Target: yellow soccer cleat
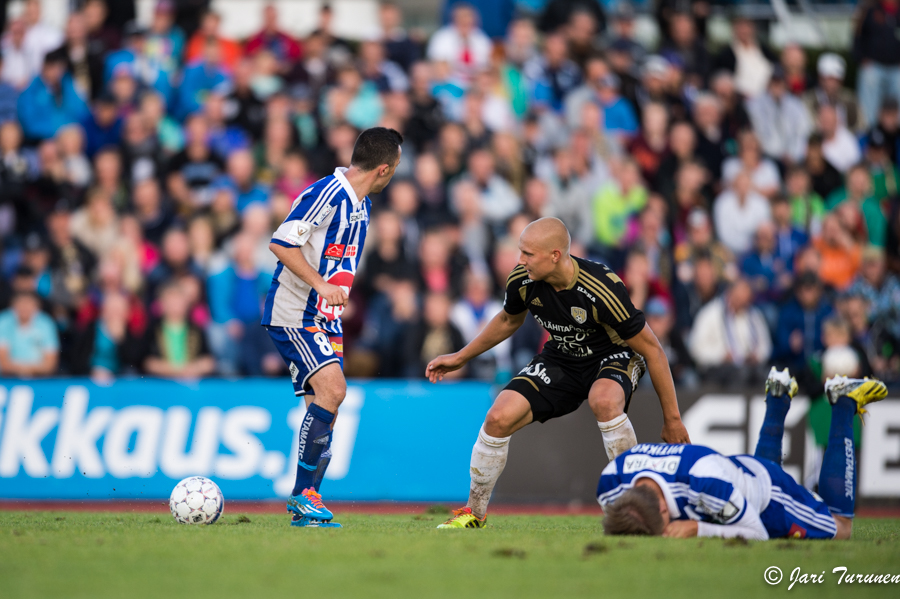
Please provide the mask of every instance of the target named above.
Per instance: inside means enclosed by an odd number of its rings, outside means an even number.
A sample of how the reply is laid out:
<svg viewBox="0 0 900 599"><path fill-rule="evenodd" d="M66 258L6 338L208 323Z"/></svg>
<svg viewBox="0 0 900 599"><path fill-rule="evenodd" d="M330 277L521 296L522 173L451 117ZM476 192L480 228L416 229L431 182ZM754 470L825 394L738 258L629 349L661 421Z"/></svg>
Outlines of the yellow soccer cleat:
<svg viewBox="0 0 900 599"><path fill-rule="evenodd" d="M796 379L791 376L787 368L780 372L773 366L770 371L767 378L765 388L767 394L777 397L787 394L791 399L798 393L798 385Z"/></svg>
<svg viewBox="0 0 900 599"><path fill-rule="evenodd" d="M476 517L472 512L471 508L467 506L463 508L458 509L453 512L454 517L437 526L438 529L449 529L456 528L460 529L469 528L484 528L486 525L486 516L482 518Z"/></svg>
<svg viewBox="0 0 900 599"><path fill-rule="evenodd" d="M887 395L888 391L884 383L879 380L866 378L858 379L841 376L836 376L827 380L825 384L825 391L829 402L834 405L839 397L846 396L854 400L857 404L857 413L862 414L866 413L864 406L884 399Z"/></svg>

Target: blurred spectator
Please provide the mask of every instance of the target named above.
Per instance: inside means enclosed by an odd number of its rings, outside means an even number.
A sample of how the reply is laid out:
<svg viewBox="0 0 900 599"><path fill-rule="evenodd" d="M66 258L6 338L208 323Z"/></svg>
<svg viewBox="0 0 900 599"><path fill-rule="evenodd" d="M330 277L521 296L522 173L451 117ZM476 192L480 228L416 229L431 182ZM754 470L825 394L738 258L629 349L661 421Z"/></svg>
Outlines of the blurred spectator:
<svg viewBox="0 0 900 599"><path fill-rule="evenodd" d="M621 247L625 234L628 220L646 205L648 193L641 179L637 164L631 160L624 160L614 171L614 180L599 188L593 198L594 243L599 244L601 254L611 249Z"/></svg>
<svg viewBox="0 0 900 599"><path fill-rule="evenodd" d="M752 189L751 175L745 171L740 171L734 177L731 188L720 194L715 201L713 211L715 228L722 243L738 256L750 250L754 233L762 223L771 220L771 211L769 202L765 197Z"/></svg>
<svg viewBox="0 0 900 599"><path fill-rule="evenodd" d="M815 83L807 71L807 57L804 49L797 43L789 42L783 47L780 60L780 64L784 71L787 88L793 95L802 96L806 100L805 92L811 89ZM814 116L815 111L811 111L811 116Z"/></svg>
<svg viewBox="0 0 900 599"><path fill-rule="evenodd" d="M677 385L693 385L697 383L697 377L689 351L681 335L675 328L675 318L671 303L662 297L654 297L649 300L643 310L648 325L656 336L664 350L670 366L674 380Z"/></svg>
<svg viewBox="0 0 900 599"><path fill-rule="evenodd" d="M773 70L773 64L776 60L769 50L758 42L755 23L747 17L739 16L732 20L732 39L731 44L722 49L714 61L715 69L723 69L734 74L735 87L740 94L750 98L762 93L765 89Z"/></svg>
<svg viewBox="0 0 900 599"><path fill-rule="evenodd" d="M453 6L451 22L438 30L431 38L427 48L427 57L432 61L449 63L454 76L468 82L475 73L488 65L491 52L491 42L487 35L478 26L478 13L472 5L460 2Z"/></svg>
<svg viewBox="0 0 900 599"><path fill-rule="evenodd" d="M0 124L16 120L17 116L17 101L20 92L18 88L8 81L0 77ZM0 53L0 74L2 72L4 61L4 56Z"/></svg>
<svg viewBox="0 0 900 599"><path fill-rule="evenodd" d="M24 46L29 58L32 73L36 73L48 53L59 48L64 41L63 32L42 20L42 0L25 0L22 15L22 20L26 29L24 40Z"/></svg>
<svg viewBox="0 0 900 599"><path fill-rule="evenodd" d="M235 236L232 245L232 257L225 269L211 276L208 282L208 292L212 322L207 330L210 346L218 362L218 370L221 374L230 375L241 374L254 376L277 373L281 368L280 361L263 327L258 325L262 316L262 305L271 282L271 273L260 272L255 265L255 240L246 233Z"/></svg>
<svg viewBox="0 0 900 599"><path fill-rule="evenodd" d="M811 118L815 120L822 105L829 105L835 108L840 122L852 132L861 133L874 121L867 121L864 117L854 92L843 85L846 68L846 63L842 57L834 53L825 53L819 56L817 63L818 85L804 94L803 99Z"/></svg>
<svg viewBox="0 0 900 599"><path fill-rule="evenodd" d="M821 264L819 274L822 281L839 290L845 289L852 281L859 269L861 258L861 249L849 231L844 228L836 214L830 213L823 218L821 237L813 242L815 248L821 256Z"/></svg>
<svg viewBox="0 0 900 599"><path fill-rule="evenodd" d="M661 47L661 54L675 56L681 61L689 78L693 78L692 84L696 87L702 87L708 79L711 71L711 58L702 39L698 37L696 22L694 16L687 12L678 11L673 13L668 24L668 39Z"/></svg>
<svg viewBox="0 0 900 599"><path fill-rule="evenodd" d="M873 124L867 135L867 141L870 146L873 139L880 135L883 140L883 146L892 164L898 164L898 152L900 152L900 104L897 99L890 97L883 101L879 109L877 122Z"/></svg>
<svg viewBox="0 0 900 599"><path fill-rule="evenodd" d="M47 227L50 243L50 261L49 265L51 280L49 298L59 312L52 314L59 321L66 321L69 312L77 308L88 289L95 270L97 260L87 248L72 235L71 214L65 210L57 209L47 217Z"/></svg>
<svg viewBox="0 0 900 599"><path fill-rule="evenodd" d="M493 39L502 38L507 32L508 26L513 17L517 4L512 0L482 0L477 6L479 26L483 29L486 35ZM473 6L460 0L445 0L441 19L444 24L453 20L456 7L462 5Z"/></svg>
<svg viewBox="0 0 900 599"><path fill-rule="evenodd" d="M639 166L642 177L650 189L658 189L656 176L664 157L668 150L668 113L664 105L652 101L643 105L642 112L642 122L640 134L630 140L626 146L627 151Z"/></svg>
<svg viewBox="0 0 900 599"><path fill-rule="evenodd" d="M854 30L853 53L860 65L857 83L857 87L864 119L868 124L876 121L878 108L888 95L900 100L900 42L896 35L898 4L897 0L877 0L862 6L858 14Z"/></svg>
<svg viewBox="0 0 900 599"><path fill-rule="evenodd" d="M542 54L532 57L524 66L524 75L532 94L531 103L546 107L558 112L562 110L564 98L581 83L581 75L580 70L576 64L568 58L568 51L565 37L560 33L545 36Z"/></svg>
<svg viewBox="0 0 900 599"><path fill-rule="evenodd" d="M757 229L752 250L744 257L741 263L741 271L748 280L754 291L754 303L762 309L769 322L774 322L774 315L776 311L776 304L781 300L784 293L790 288L792 281L790 270L790 264L776 254L777 245L775 224L769 222L763 222Z"/></svg>
<svg viewBox="0 0 900 599"><path fill-rule="evenodd" d="M713 178L718 179L721 175L722 166L726 153L725 148L728 141L726 133L723 128L723 109L722 104L718 97L711 93L703 92L695 98L693 113L693 121L697 129L697 154L709 171Z"/></svg>
<svg viewBox="0 0 900 599"><path fill-rule="evenodd" d="M737 88L734 75L726 71L720 71L712 77L710 85L711 90L719 100L722 112L721 123L724 137L728 146L733 148L732 144L739 134L750 126L749 117L744 107L744 97Z"/></svg>
<svg viewBox="0 0 900 599"><path fill-rule="evenodd" d="M717 279L732 280L736 274L735 261L734 255L726 245L715 238L712 220L704 209L693 209L686 218L686 235L675 247L674 256L676 263L676 274L678 279L683 282L689 282L693 276L693 268L696 261L703 259L711 261Z"/></svg>
<svg viewBox="0 0 900 599"><path fill-rule="evenodd" d="M87 194L84 206L73 213L69 225L73 237L92 253L97 260L107 254L117 242L119 237L119 226L118 219L110 198L106 193L98 189L93 189Z"/></svg>
<svg viewBox="0 0 900 599"><path fill-rule="evenodd" d="M821 105L818 112L818 128L822 135L822 152L825 158L841 173L845 173L853 166L859 162L862 157L858 142L853 134L839 121L836 109L830 105Z"/></svg>
<svg viewBox="0 0 900 599"><path fill-rule="evenodd" d="M359 50L360 56L359 67L364 79L374 83L379 92L383 93L396 92L406 92L409 88L409 81L402 68L396 63L387 59L384 45L381 41L367 40L362 43Z"/></svg>
<svg viewBox="0 0 900 599"><path fill-rule="evenodd" d="M752 303L752 288L746 279L738 278L724 295L709 303L698 312L692 328L689 344L691 354L695 362L705 375L723 384L740 384L755 380L764 369L772 351L772 343L764 316Z"/></svg>
<svg viewBox="0 0 900 599"><path fill-rule="evenodd" d="M192 63L184 69L183 78L179 87L176 104L178 108L177 114L184 117L201 108L205 95L212 90L227 83L230 79L223 68L227 64L223 59L223 51L220 42L213 38L204 42L202 46L202 53L197 61Z"/></svg>
<svg viewBox="0 0 900 599"><path fill-rule="evenodd" d="M793 222L792 206L784 195L777 195L772 202L772 214L775 231L775 255L782 261L787 273L793 273L795 258L804 247L808 245L811 236L798 227Z"/></svg>
<svg viewBox="0 0 900 599"><path fill-rule="evenodd" d="M85 140L83 129L78 125L67 125L59 130L57 134L57 145L66 174L67 181L81 193L90 183L93 177L92 166L84 152Z"/></svg>
<svg viewBox="0 0 900 599"><path fill-rule="evenodd" d="M884 247L887 228L887 221L879 199L872 194L872 183L869 169L863 165L856 165L847 172L846 186L832 193L826 200L826 208L831 211L838 211L845 206L863 214L864 222L864 228L867 233L868 242L879 247Z"/></svg>
<svg viewBox="0 0 900 599"><path fill-rule="evenodd" d="M121 49L106 55L103 80L108 91L112 81L117 74L122 76L127 75L137 79L140 84L156 91L170 102L173 88L168 74L157 59L151 60L148 55L148 50L152 50L156 44L148 43L148 31L137 23L133 21L126 24L123 30L123 39L124 45Z"/></svg>
<svg viewBox="0 0 900 599"><path fill-rule="evenodd" d="M254 173L254 163L252 154L246 150L235 150L228 158L227 163L226 174L214 183L214 187L225 187L232 191L236 199L236 208L239 212L243 212L253 202L267 203L269 195L269 189L265 186L255 182Z"/></svg>
<svg viewBox="0 0 900 599"><path fill-rule="evenodd" d="M700 310L721 294L726 280L717 273L715 265L708 255L703 255L696 258L689 266L689 273L679 272L679 278L674 289L676 312L676 322L677 330L683 335L689 334L695 319Z"/></svg>
<svg viewBox="0 0 900 599"><path fill-rule="evenodd" d="M469 270L464 277L463 294L450 311L450 321L461 334L464 345L470 343L503 308L501 302L491 297L492 287L490 276L486 273ZM489 382L497 382L507 379L511 373L511 340L505 340L496 346L470 362L468 366L468 377Z"/></svg>
<svg viewBox="0 0 900 599"><path fill-rule="evenodd" d="M0 78L20 91L28 86L39 71L41 63L33 64L30 54L25 45L26 25L20 17L10 22L9 27L2 40L2 53L3 57L2 68L0 72Z"/></svg>
<svg viewBox="0 0 900 599"><path fill-rule="evenodd" d="M168 173L170 192L174 176L178 185L183 185L188 193L186 197L179 198L177 192L171 195L184 202L192 209L200 208L209 205L212 201L213 191L212 184L219 179L225 170L225 162L212 152L209 141L209 128L207 119L203 115L195 114L186 119L184 128L186 143L185 148L171 158L168 164Z"/></svg>
<svg viewBox="0 0 900 599"><path fill-rule="evenodd" d="M815 133L809 137L805 167L811 178L813 191L823 198L828 197L832 192L843 184L843 176L824 154L823 139L821 134Z"/></svg>
<svg viewBox="0 0 900 599"><path fill-rule="evenodd" d="M178 378L198 378L211 374L215 369L215 360L210 354L203 331L188 321L189 299L182 287L174 283L168 283L161 288L159 294L161 317L148 331L147 354L143 362L144 370L150 375Z"/></svg>
<svg viewBox="0 0 900 599"><path fill-rule="evenodd" d="M449 295L438 292L430 292L425 294L421 320L406 334L403 375L409 378L421 376L427 364L437 356L458 351L466 344L458 328L450 320L452 306ZM463 377L470 369L464 368L449 374L451 379Z"/></svg>
<svg viewBox="0 0 900 599"><path fill-rule="evenodd" d="M804 273L797 278L793 295L780 309L775 333L775 348L772 358L780 366L787 366L793 371L801 371L807 362L816 352L822 351L822 324L832 312L831 304L824 294L822 283L816 275L811 273Z"/></svg>
<svg viewBox="0 0 900 599"><path fill-rule="evenodd" d="M115 98L110 94L104 93L94 101L89 114L83 122L85 133L87 155L92 158L102 149L114 146L121 140L122 121L120 117Z"/></svg>
<svg viewBox="0 0 900 599"><path fill-rule="evenodd" d="M750 175L752 191L758 194L770 199L780 190L781 180L778 168L773 161L763 156L761 144L755 134L749 130L744 130L738 134L738 152L736 156L726 159L722 168L722 178L725 185L732 184L739 172L744 172Z"/></svg>
<svg viewBox="0 0 900 599"><path fill-rule="evenodd" d="M76 89L70 75L66 73L66 56L64 50L57 50L46 54L40 73L20 95L18 99L18 116L26 138L41 140L52 138L63 125L80 122L88 112L88 107Z"/></svg>
<svg viewBox="0 0 900 599"><path fill-rule="evenodd" d="M861 266L859 274L847 291L848 295L858 295L865 299L869 307L869 317L872 322L878 324L895 342L900 340L900 281L895 274L887 272L885 254L881 248L873 247L868 247L863 253Z"/></svg>
<svg viewBox="0 0 900 599"><path fill-rule="evenodd" d="M169 206L164 201L158 183L152 179L147 179L136 184L133 193L133 199L134 215L140 224L143 237L152 243L158 246L170 229L177 221Z"/></svg>
<svg viewBox="0 0 900 599"><path fill-rule="evenodd" d="M246 41L244 49L248 56L253 56L261 50L265 49L272 53L280 64L287 65L299 59L302 53L300 45L288 34L279 30L279 17L278 10L273 2L268 2L264 7L262 13L263 24L261 30Z"/></svg>
<svg viewBox="0 0 900 599"><path fill-rule="evenodd" d="M59 341L56 327L52 319L46 314L40 311L40 303L37 295L32 291L15 291L10 308L0 313L0 373L5 377L20 377L27 378L49 376L56 373L59 354Z"/></svg>
<svg viewBox="0 0 900 599"><path fill-rule="evenodd" d="M392 2L381 2L379 11L380 23L388 59L400 65L408 73L415 62L420 58L422 50L419 43L410 38L404 25L402 11L399 5Z"/></svg>
<svg viewBox="0 0 900 599"><path fill-rule="evenodd" d="M823 199L811 187L811 182L809 174L801 165L790 169L786 177L786 191L791 213L792 224L810 237L817 237L821 230L822 219L826 211Z"/></svg>
<svg viewBox="0 0 900 599"><path fill-rule="evenodd" d="M865 164L869 168L872 179L873 197L880 202L898 195L900 191L900 172L887 151L887 140L882 132L876 128L868 137L865 152Z"/></svg>
<svg viewBox="0 0 900 599"><path fill-rule="evenodd" d="M73 371L77 374L89 374L94 381L100 383L111 382L116 376L139 373L143 330L135 326L130 314L132 309L130 299L126 294L119 292L111 292L103 295L102 304L98 318L87 327L80 342L80 357L84 363L73 364Z"/></svg>
<svg viewBox="0 0 900 599"><path fill-rule="evenodd" d="M241 45L220 35L219 30L221 23L221 17L215 12L210 10L203 14L200 23L200 27L190 39L186 48L185 59L186 64L209 60L210 48L216 48L216 64L220 64L228 70L233 70L242 55Z"/></svg>
<svg viewBox="0 0 900 599"><path fill-rule="evenodd" d="M123 211L129 204L128 192L122 178L122 163L120 154L114 146L108 146L96 153L93 159L94 169L94 187L103 191L108 195L118 211Z"/></svg>
<svg viewBox="0 0 900 599"><path fill-rule="evenodd" d="M512 186L496 173L496 162L490 151L486 149L476 149L469 156L467 163L467 176L479 189L482 200L482 212L486 221L497 230L521 208L521 201Z"/></svg>
<svg viewBox="0 0 900 599"><path fill-rule="evenodd" d="M784 70L776 66L765 92L747 101L747 110L764 154L783 164L796 164L802 161L806 154L807 139L812 130L812 121L801 101L787 89Z"/></svg>
<svg viewBox="0 0 900 599"><path fill-rule="evenodd" d="M465 255L455 248L452 239L445 229L436 229L424 232L419 247L418 282L420 290L424 293L432 292L458 298L461 290L462 274L467 266Z"/></svg>
<svg viewBox="0 0 900 599"><path fill-rule="evenodd" d="M638 249L632 249L627 255L624 261L624 265L621 270L622 280L628 289L632 302L637 309L642 309L650 299L661 297L669 301L670 297L669 290L651 266L649 257L645 251Z"/></svg>
<svg viewBox="0 0 900 599"><path fill-rule="evenodd" d="M84 98L93 100L98 96L103 87L103 82L104 57L101 45L92 43L89 38L85 19L82 12L70 13L66 26L64 46L68 59L68 70L72 74L76 88Z"/></svg>

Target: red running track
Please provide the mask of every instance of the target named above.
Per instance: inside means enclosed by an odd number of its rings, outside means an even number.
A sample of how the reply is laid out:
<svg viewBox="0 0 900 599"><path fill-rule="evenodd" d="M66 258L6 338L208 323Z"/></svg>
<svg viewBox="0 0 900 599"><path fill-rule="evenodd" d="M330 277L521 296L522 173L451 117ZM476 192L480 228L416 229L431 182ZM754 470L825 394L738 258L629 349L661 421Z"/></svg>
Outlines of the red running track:
<svg viewBox="0 0 900 599"><path fill-rule="evenodd" d="M0 500L0 510L43 511L118 512L151 513L168 513L168 503L164 501L113 500L107 501L38 501ZM328 505L334 512L391 515L419 515L435 505L457 507L453 504L398 502L343 502L331 501ZM522 504L498 504L491 507L491 513L497 515L601 515L602 511L598 505ZM229 514L283 514L285 510L283 501L230 501L225 505ZM885 507L868 507L857 510L857 516L872 518L900 518L900 506Z"/></svg>

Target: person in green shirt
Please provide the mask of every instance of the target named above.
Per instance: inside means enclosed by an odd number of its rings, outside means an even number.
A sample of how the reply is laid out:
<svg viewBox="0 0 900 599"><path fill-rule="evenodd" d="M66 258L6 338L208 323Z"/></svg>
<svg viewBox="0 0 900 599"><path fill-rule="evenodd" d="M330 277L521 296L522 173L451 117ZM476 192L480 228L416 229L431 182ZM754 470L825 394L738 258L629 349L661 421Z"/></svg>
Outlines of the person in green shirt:
<svg viewBox="0 0 900 599"><path fill-rule="evenodd" d="M826 213L825 204L821 196L812 189L810 176L807 170L801 166L790 168L787 174L786 181L786 190L791 209L792 224L797 228L811 237L817 237L821 229L822 220Z"/></svg>
<svg viewBox="0 0 900 599"><path fill-rule="evenodd" d="M594 242L606 248L620 248L625 235L629 219L643 209L648 199L648 192L641 179L639 168L633 160L624 160L614 171L614 179L599 188L593 198Z"/></svg>
<svg viewBox="0 0 900 599"><path fill-rule="evenodd" d="M872 178L869 173L869 167L863 164L858 164L850 169L847 174L845 186L831 193L826 200L826 207L829 212L833 211L840 205L846 202L853 203L862 213L868 233L869 244L884 248L886 242L887 228L887 219L885 215L881 200L873 194Z"/></svg>
<svg viewBox="0 0 900 599"><path fill-rule="evenodd" d="M198 378L212 374L215 370L215 361L209 350L203 331L191 323L188 318L190 306L187 295L179 284L173 282L165 285L158 294L162 317L149 331L149 351L144 363L144 368L147 373L152 375L177 378Z"/></svg>

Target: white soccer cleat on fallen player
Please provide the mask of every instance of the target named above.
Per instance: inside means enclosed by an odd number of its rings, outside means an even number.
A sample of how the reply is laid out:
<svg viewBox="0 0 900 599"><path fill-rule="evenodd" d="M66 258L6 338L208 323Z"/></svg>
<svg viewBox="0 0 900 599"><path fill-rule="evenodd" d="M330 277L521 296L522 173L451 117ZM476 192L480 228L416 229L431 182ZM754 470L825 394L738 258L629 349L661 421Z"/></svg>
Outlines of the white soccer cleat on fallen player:
<svg viewBox="0 0 900 599"><path fill-rule="evenodd" d="M789 370L785 367L783 371L779 371L773 366L768 375L766 382L766 393L777 397L787 395L792 398L798 393L798 385L796 379L790 375Z"/></svg>

